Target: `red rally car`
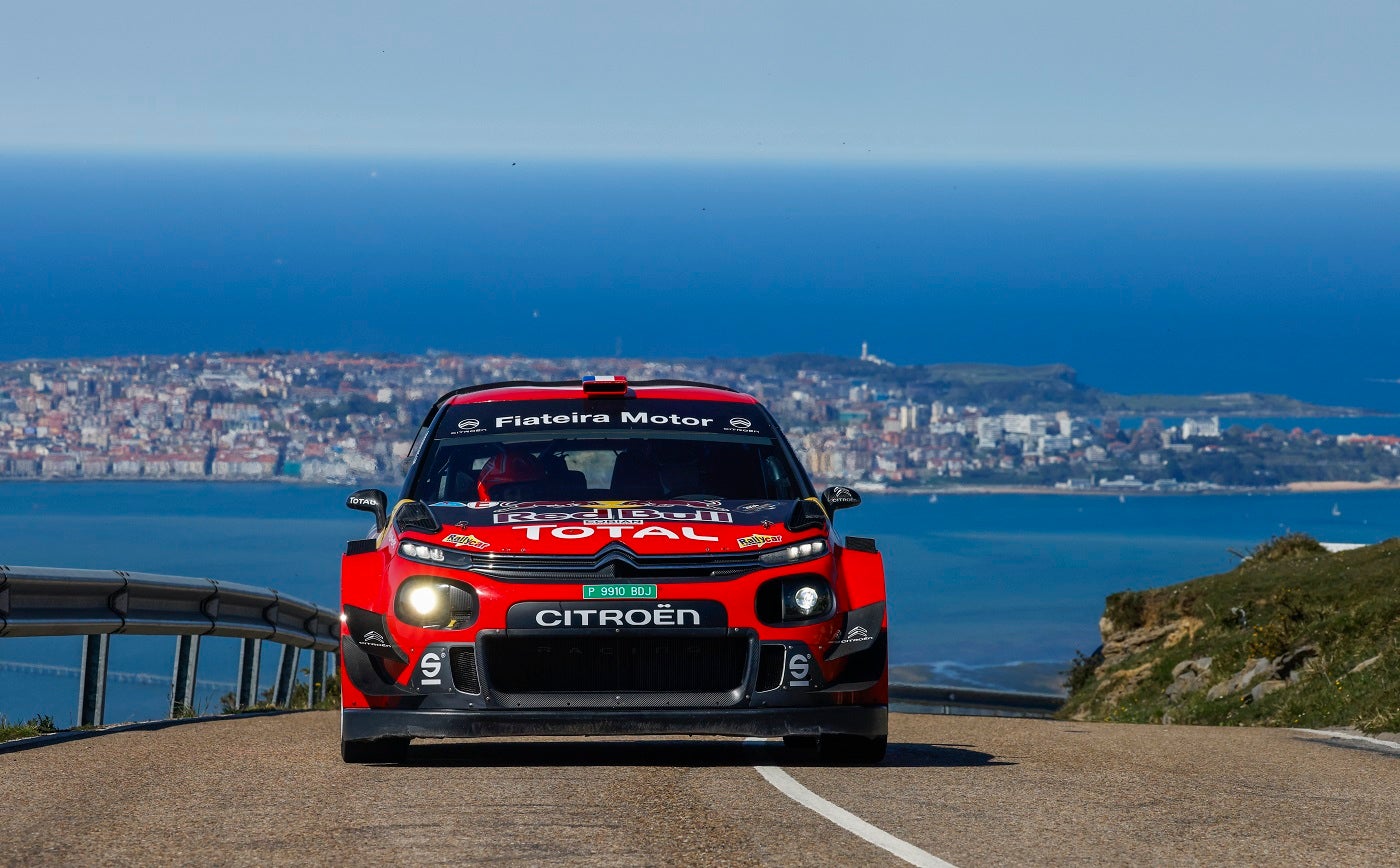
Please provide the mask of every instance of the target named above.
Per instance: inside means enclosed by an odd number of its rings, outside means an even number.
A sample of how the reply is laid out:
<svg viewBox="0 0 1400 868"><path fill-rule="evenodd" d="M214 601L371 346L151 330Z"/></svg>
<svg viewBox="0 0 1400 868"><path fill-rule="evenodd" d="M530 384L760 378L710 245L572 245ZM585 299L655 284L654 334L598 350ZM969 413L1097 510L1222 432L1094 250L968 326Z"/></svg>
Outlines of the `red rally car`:
<svg viewBox="0 0 1400 868"><path fill-rule="evenodd" d="M540 735L715 735L777 737L832 762L878 763L886 749L888 695L885 592L882 560L872 539L836 535L831 524L834 511L860 503L858 493L839 485L817 494L771 415L754 398L716 385L598 377L557 383L511 382L459 389L438 399L413 443L405 486L393 510L381 490L356 491L346 505L376 514L375 535L348 543L342 566L342 757L348 762L401 761L410 739Z"/></svg>

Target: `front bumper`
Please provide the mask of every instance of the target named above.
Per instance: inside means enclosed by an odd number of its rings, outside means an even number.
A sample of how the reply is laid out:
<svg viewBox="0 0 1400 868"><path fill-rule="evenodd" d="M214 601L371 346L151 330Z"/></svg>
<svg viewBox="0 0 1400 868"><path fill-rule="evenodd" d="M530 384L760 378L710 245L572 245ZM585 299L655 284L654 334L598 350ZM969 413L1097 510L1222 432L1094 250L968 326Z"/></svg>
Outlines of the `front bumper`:
<svg viewBox="0 0 1400 868"><path fill-rule="evenodd" d="M810 646L796 640L764 641L750 628L715 631L671 631L665 634L635 633L624 636L595 636L549 632L521 636L519 631L479 631L475 643L432 643L397 678L385 669L385 652L370 654L356 642L343 640L341 663L348 685L355 693L375 700L345 703L347 708L425 712L456 711L472 713L505 712L516 714L591 711L677 712L684 710L727 712L772 709L822 708L884 703L885 637L878 634L872 646L844 658L838 679L827 681Z"/></svg>
<svg viewBox="0 0 1400 868"><path fill-rule="evenodd" d="M650 710L617 709L580 711L560 710L544 712L514 711L467 711L451 709L415 710L385 709L345 709L342 713L342 739L352 741L394 738L466 738L547 735L572 736L630 736L697 735L767 737L845 734L874 738L887 734L887 708L881 705L756 709L751 708Z"/></svg>

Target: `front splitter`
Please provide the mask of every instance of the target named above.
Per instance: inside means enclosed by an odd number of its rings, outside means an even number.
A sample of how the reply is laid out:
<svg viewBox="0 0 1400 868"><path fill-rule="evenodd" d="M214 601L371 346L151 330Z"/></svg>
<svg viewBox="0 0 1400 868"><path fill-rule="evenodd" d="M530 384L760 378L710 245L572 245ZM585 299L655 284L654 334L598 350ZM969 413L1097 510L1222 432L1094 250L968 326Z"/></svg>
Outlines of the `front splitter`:
<svg viewBox="0 0 1400 868"><path fill-rule="evenodd" d="M342 739L352 741L394 738L470 738L549 735L572 736L623 736L702 735L753 737L810 736L825 734L849 734L872 738L886 735L888 723L887 706L835 706L804 708L699 710L649 710L473 711L451 710L352 709L342 710Z"/></svg>

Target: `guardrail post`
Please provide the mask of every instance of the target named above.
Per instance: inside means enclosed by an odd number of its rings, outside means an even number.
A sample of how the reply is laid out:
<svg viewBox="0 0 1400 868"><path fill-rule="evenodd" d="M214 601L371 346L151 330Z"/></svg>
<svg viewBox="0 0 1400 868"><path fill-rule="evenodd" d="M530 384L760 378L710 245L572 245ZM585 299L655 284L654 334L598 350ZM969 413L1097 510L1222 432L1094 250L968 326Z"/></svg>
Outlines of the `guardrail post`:
<svg viewBox="0 0 1400 868"><path fill-rule="evenodd" d="M236 697L238 709L246 709L256 702L259 676L261 640L246 637L242 642L240 654Z"/></svg>
<svg viewBox="0 0 1400 868"><path fill-rule="evenodd" d="M83 660L80 673L78 726L100 726L103 722L105 707L105 690L107 677L110 634L84 635L82 656Z"/></svg>
<svg viewBox="0 0 1400 868"><path fill-rule="evenodd" d="M327 652L320 650L313 650L312 654L310 672L310 682L308 686L308 708L313 707L325 698L326 686L325 682L327 669L326 664Z"/></svg>
<svg viewBox="0 0 1400 868"><path fill-rule="evenodd" d="M274 691L274 704L281 709L289 706L292 692L296 677L296 667L299 662L300 648L284 644L280 648L277 679Z"/></svg>
<svg viewBox="0 0 1400 868"><path fill-rule="evenodd" d="M172 682L170 717L175 718L192 715L194 699L198 658L201 637L197 635L179 635L177 639Z"/></svg>

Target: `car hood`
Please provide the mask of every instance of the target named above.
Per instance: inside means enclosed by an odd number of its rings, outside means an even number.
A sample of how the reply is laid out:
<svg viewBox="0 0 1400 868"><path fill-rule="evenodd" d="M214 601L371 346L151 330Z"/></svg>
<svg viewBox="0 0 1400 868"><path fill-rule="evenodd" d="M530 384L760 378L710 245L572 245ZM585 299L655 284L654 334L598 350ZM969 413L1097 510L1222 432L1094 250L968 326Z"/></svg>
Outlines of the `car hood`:
<svg viewBox="0 0 1400 868"><path fill-rule="evenodd" d="M590 555L613 543L620 543L640 555L755 551L813 535L810 530L795 534L783 526L796 503L791 500L714 500L654 501L440 502L427 504L443 528L433 541L460 550L480 553Z"/></svg>

